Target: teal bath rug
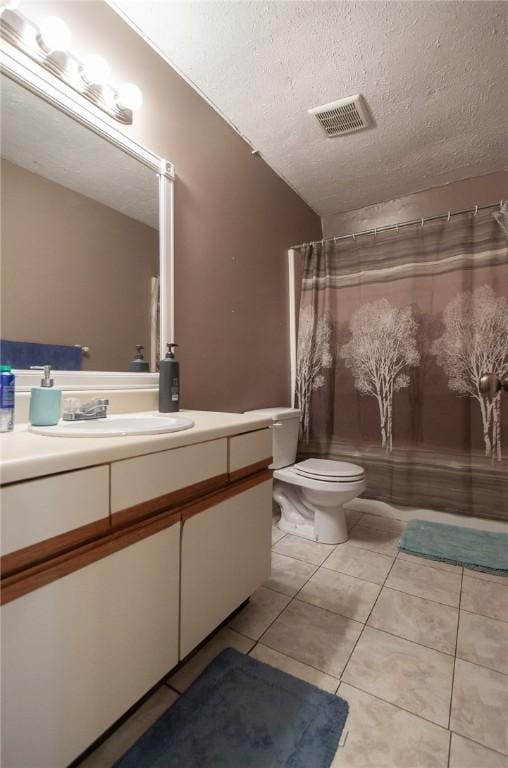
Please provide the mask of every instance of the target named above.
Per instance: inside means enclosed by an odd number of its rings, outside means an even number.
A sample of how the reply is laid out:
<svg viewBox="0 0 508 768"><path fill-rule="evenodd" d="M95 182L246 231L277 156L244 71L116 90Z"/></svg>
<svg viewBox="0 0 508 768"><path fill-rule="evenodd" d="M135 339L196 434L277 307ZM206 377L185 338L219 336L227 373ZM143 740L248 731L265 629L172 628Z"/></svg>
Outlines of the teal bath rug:
<svg viewBox="0 0 508 768"><path fill-rule="evenodd" d="M215 659L189 689L138 741L116 764L114 768L330 768L348 713L348 705L344 700L229 648Z"/></svg>
<svg viewBox="0 0 508 768"><path fill-rule="evenodd" d="M467 568L500 575L508 576L508 533L486 531L445 524L416 520L412 520L408 523L399 545L400 550L414 555L444 562L463 566Z"/></svg>

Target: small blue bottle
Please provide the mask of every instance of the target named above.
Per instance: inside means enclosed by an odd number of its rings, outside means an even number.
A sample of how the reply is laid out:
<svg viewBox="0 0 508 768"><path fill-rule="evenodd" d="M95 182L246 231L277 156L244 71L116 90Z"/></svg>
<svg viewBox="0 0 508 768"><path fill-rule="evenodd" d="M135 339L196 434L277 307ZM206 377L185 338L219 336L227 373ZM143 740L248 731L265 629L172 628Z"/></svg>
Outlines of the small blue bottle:
<svg viewBox="0 0 508 768"><path fill-rule="evenodd" d="M61 390L55 387L53 379L51 377L51 366L47 365L43 366L31 366L32 369L45 371L40 387L32 387L29 412L29 420L31 425L36 426L53 426L57 424L60 418L61 404Z"/></svg>
<svg viewBox="0 0 508 768"><path fill-rule="evenodd" d="M14 430L15 389L15 376L12 372L11 366L7 365L0 365L0 432L6 432Z"/></svg>

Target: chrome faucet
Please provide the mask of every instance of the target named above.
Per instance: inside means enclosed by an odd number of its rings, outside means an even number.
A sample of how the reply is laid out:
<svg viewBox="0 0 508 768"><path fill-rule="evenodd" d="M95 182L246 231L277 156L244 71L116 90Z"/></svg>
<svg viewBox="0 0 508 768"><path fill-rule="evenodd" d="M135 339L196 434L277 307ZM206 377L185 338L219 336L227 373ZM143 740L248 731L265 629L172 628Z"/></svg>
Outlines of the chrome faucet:
<svg viewBox="0 0 508 768"><path fill-rule="evenodd" d="M69 398L64 401L64 406L62 418L66 421L93 420L107 417L107 408L109 404L109 400L96 398L83 404L76 398Z"/></svg>

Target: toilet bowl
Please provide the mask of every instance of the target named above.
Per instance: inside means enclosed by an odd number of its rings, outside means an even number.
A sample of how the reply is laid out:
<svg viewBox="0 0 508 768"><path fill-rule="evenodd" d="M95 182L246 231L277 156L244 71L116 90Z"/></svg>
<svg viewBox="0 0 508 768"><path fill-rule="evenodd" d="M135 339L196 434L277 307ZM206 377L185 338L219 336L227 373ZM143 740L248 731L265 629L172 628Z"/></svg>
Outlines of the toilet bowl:
<svg viewBox="0 0 508 768"><path fill-rule="evenodd" d="M273 497L281 510L279 528L295 535L322 543L335 544L342 543L348 539L346 515L343 505L361 494L366 488L365 472L363 468L352 463L320 458L311 458L295 464L298 437L300 410L288 408L266 408L249 412L271 417L273 422L272 426L273 462L270 466L273 470L274 484Z"/></svg>

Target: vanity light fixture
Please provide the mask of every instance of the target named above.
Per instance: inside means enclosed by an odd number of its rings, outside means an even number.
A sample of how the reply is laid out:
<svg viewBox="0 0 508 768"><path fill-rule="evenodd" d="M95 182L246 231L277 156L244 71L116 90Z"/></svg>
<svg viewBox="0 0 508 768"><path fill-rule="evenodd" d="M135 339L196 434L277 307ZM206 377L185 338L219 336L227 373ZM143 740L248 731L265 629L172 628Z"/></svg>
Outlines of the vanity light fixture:
<svg viewBox="0 0 508 768"><path fill-rule="evenodd" d="M133 112L141 107L143 100L142 91L134 83L126 83L117 88L110 83L110 66L104 58L94 53L89 56L82 62L69 51L73 34L63 20L55 16L46 17L39 27L15 9L15 0L0 3L0 34L2 38L35 61L76 91L121 123L130 125L133 121Z"/></svg>

